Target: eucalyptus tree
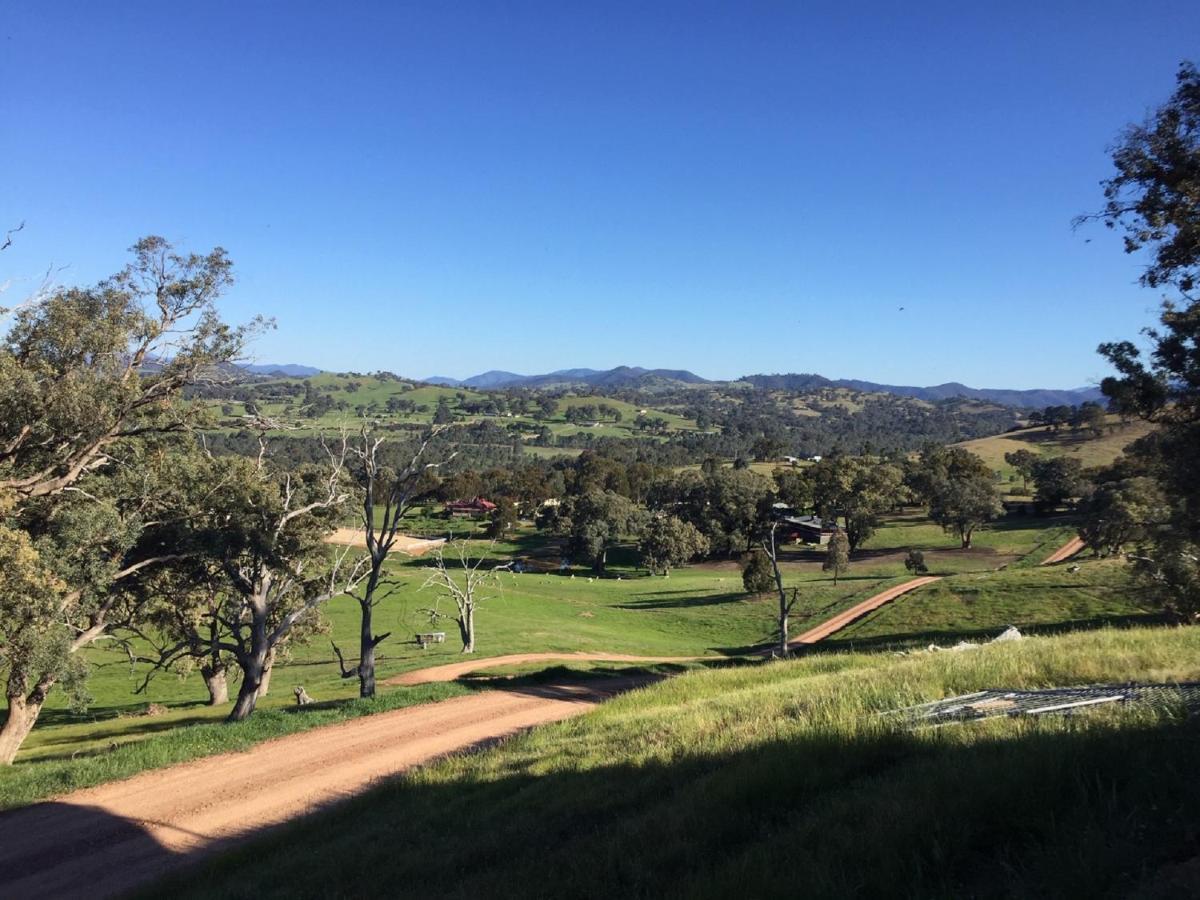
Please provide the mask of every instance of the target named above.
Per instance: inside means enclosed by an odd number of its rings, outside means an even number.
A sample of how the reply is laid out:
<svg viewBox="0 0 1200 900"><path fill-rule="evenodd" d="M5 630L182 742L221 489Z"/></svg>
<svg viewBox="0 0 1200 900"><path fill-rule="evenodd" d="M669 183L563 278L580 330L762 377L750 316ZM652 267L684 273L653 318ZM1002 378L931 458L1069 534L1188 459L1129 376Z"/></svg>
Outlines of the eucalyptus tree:
<svg viewBox="0 0 1200 900"><path fill-rule="evenodd" d="M326 447L328 458L325 465L310 464L286 469L275 465L266 449L256 458L237 457L222 459L211 475L220 487L213 492L212 501L190 519L189 545L219 566L226 609L218 618L228 633L219 646L231 654L241 671L241 684L228 721L242 721L254 711L275 653L282 647L294 628L313 621L324 602L355 589L367 575L367 560L348 547L335 552L326 541L342 515L354 489L346 473L347 440L336 447Z"/></svg>
<svg viewBox="0 0 1200 900"><path fill-rule="evenodd" d="M0 764L11 763L54 686L81 674L81 650L110 635L114 624L133 622L139 613L135 581L180 557L173 538L177 523L174 455L181 449L168 438L184 434L205 415L202 407L183 399L184 388L215 378L240 353L247 338L262 322L234 329L219 321L214 302L232 281L231 264L220 247L205 255L177 253L165 239L150 236L133 245L133 260L119 273L91 288L61 288L9 312L7 332L0 347L0 537L0 654L8 711L0 732Z"/></svg>
<svg viewBox="0 0 1200 900"><path fill-rule="evenodd" d="M917 465L918 476L915 480L920 493L928 504L930 518L946 531L954 534L959 538L962 549L970 549L975 530L998 517L1003 509L996 491L993 472L983 460L963 448L951 447L940 448L932 447L923 451Z"/></svg>
<svg viewBox="0 0 1200 900"><path fill-rule="evenodd" d="M1169 516L1153 534L1150 549L1135 561L1164 606L1184 621L1200 620L1200 444L1200 277L1200 72L1192 62L1180 65L1173 94L1142 122L1125 128L1112 152L1115 174L1104 182L1105 207L1093 217L1124 233L1126 253L1145 253L1148 263L1140 279L1143 285L1166 292L1159 327L1145 330L1149 354L1129 340L1105 343L1098 348L1118 372L1100 385L1116 412L1143 417L1159 424L1157 436L1136 448L1170 503Z"/></svg>

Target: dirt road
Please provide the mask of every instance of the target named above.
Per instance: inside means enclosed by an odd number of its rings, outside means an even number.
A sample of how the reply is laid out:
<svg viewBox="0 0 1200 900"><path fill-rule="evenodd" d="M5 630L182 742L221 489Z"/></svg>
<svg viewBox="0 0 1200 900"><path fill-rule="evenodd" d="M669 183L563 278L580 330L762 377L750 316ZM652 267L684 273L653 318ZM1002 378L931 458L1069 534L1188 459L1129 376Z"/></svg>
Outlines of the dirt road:
<svg viewBox="0 0 1200 900"><path fill-rule="evenodd" d="M379 714L267 742L242 753L224 754L143 774L0 815L0 897L99 898L127 892L205 854L224 848L239 834L277 824L358 792L377 780L440 756L537 725L581 714L613 694L646 683L646 679L602 679L587 685L565 685L486 691L437 703Z"/></svg>
<svg viewBox="0 0 1200 900"><path fill-rule="evenodd" d="M789 641L789 647L796 647L817 642L840 630L867 613L872 611L904 594L930 583L940 580L938 576L927 576L914 579L884 591L860 603L797 637ZM1044 560L1040 565L1048 565L1068 559L1082 550L1085 543L1077 537L1069 541Z"/></svg>
<svg viewBox="0 0 1200 900"><path fill-rule="evenodd" d="M575 653L537 653L515 654L470 659L464 662L447 664L408 672L387 679L382 683L389 685L411 685L451 681L473 672L500 666L528 663L593 661L654 664L660 663L689 662L707 658L716 659L721 657L655 657L615 654L579 652Z"/></svg>
<svg viewBox="0 0 1200 900"><path fill-rule="evenodd" d="M939 576L925 576L908 581L879 593L815 627L788 642L789 647L799 647L817 642L840 630L867 613L872 611L904 594L923 586L940 580Z"/></svg>
<svg viewBox="0 0 1200 900"><path fill-rule="evenodd" d="M1086 546L1081 538L1075 537L1062 546L1043 561L1040 565L1049 565L1066 560L1080 552Z"/></svg>

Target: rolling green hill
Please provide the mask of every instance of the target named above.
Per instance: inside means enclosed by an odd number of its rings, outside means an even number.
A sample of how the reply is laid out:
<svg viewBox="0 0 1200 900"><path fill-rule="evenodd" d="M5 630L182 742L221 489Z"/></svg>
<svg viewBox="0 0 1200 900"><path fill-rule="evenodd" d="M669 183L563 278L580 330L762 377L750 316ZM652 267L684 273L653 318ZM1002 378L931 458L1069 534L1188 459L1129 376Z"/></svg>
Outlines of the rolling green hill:
<svg viewBox="0 0 1200 900"><path fill-rule="evenodd" d="M1023 449L1045 457L1068 457L1077 459L1086 467L1107 465L1115 460L1129 444L1151 432L1154 426L1141 420L1123 423L1116 416L1111 416L1103 434L1097 435L1087 431L1054 430L1047 426L1027 428L964 442L959 444L982 458L1007 481L1019 480L1019 476L1004 459L1005 454Z"/></svg>

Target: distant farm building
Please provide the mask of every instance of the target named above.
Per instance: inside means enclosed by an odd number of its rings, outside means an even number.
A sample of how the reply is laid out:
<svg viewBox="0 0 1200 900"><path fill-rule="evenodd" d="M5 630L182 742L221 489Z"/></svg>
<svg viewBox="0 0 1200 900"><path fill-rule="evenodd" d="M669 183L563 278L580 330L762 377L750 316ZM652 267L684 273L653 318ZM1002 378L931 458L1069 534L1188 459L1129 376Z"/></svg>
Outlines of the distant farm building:
<svg viewBox="0 0 1200 900"><path fill-rule="evenodd" d="M446 503L444 510L447 515L472 517L491 514L497 508L495 503L481 497L475 497L469 500L455 500Z"/></svg>
<svg viewBox="0 0 1200 900"><path fill-rule="evenodd" d="M823 520L815 515L800 515L783 503L776 503L773 507L778 524L777 537L781 542L801 542L825 546L838 527L833 522Z"/></svg>

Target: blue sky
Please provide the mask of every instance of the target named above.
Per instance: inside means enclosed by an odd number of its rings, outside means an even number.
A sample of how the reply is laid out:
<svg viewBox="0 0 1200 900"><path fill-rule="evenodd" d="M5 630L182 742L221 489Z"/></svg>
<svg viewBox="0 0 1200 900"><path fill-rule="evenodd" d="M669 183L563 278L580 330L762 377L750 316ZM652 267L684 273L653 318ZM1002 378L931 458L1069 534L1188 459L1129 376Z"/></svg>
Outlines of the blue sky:
<svg viewBox="0 0 1200 900"><path fill-rule="evenodd" d="M1066 387L1088 383L1106 372L1094 350L1099 341L1131 337L1154 317L1158 296L1135 285L1140 267L1101 226L1073 233L1071 217L1099 207L1110 145L1120 128L1169 96L1179 61L1200 56L1200 5L1193 2L967 3L533 3L75 2L0 0L0 218L27 226L0 260L0 280L30 278L54 264L68 282L91 282L119 268L137 236L158 232L192 249L228 248L240 278L223 307L234 321L262 312L279 322L254 348L260 361L308 363L330 369L463 376L491 368L530 372L624 364L691 369L710 378L793 370L898 383L961 381L977 386Z"/></svg>

